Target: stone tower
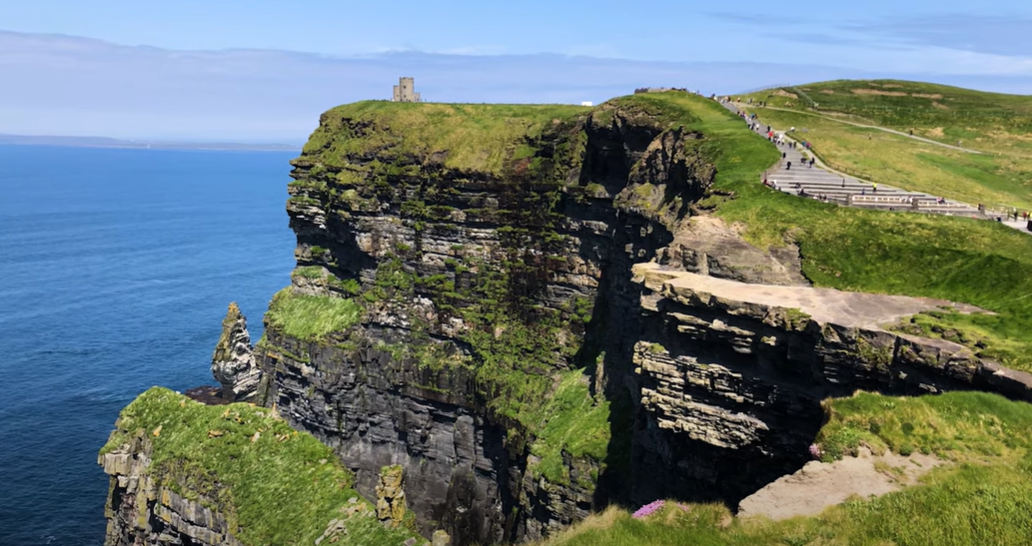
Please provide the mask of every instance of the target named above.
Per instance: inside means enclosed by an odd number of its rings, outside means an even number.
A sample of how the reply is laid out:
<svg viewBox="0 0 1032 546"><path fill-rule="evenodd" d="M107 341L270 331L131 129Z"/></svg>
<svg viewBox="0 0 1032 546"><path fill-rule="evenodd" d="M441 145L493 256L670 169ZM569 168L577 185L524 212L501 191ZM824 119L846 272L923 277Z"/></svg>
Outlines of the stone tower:
<svg viewBox="0 0 1032 546"><path fill-rule="evenodd" d="M414 78L410 77L401 77L399 81L399 85L395 85L393 88L392 102L421 102L421 94L414 91Z"/></svg>

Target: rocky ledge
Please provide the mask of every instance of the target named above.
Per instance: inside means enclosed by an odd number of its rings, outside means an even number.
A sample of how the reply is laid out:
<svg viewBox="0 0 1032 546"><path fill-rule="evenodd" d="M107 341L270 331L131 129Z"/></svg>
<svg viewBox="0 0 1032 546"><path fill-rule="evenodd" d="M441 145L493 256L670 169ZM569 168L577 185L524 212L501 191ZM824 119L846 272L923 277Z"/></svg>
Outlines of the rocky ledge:
<svg viewBox="0 0 1032 546"><path fill-rule="evenodd" d="M638 491L639 498L673 497L691 490L693 500L739 500L764 484L796 470L810 458L807 449L825 418L820 402L829 397L849 396L857 390L913 395L975 389L996 392L1015 399L1032 401L1032 374L1005 368L993 361L979 358L968 348L948 341L922 338L891 331L891 326L902 318L926 310L950 306L962 312L984 312L977 308L939 300L847 292L806 287L748 284L681 271L672 271L652 263L634 266L635 279L644 288L640 305L655 326L635 344L634 359L644 425L635 430L635 469L657 465L674 470L660 488Z"/></svg>

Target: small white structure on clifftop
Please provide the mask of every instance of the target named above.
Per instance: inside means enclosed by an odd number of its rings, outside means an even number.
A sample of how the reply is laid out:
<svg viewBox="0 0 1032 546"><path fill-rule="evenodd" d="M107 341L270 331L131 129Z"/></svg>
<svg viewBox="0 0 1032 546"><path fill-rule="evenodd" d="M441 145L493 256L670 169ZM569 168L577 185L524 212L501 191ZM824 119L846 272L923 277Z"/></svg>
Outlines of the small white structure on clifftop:
<svg viewBox="0 0 1032 546"><path fill-rule="evenodd" d="M414 91L414 77L401 77L399 81L399 85L395 85L393 88L392 102L421 102L421 94Z"/></svg>

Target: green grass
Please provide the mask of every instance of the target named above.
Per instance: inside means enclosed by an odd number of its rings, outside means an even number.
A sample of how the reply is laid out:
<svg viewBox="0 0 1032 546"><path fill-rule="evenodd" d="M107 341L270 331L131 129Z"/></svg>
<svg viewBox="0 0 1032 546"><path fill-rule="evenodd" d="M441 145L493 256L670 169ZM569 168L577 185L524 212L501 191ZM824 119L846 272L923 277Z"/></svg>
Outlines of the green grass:
<svg viewBox="0 0 1032 546"><path fill-rule="evenodd" d="M721 505L686 505L686 510L669 503L662 511L644 520L633 519L627 511L613 508L541 543L548 546L613 546L748 545L965 546L977 544L1021 545L1032 544L1032 472L1032 406L983 393L956 393L915 398L896 398L863 393L853 397L828 402L829 421L818 436L827 452L848 453L862 442L877 449L911 450L937 454L952 463L932 470L920 483L872 500L853 499L824 511L821 515L774 522L765 519L737 520Z"/></svg>
<svg viewBox="0 0 1032 546"><path fill-rule="evenodd" d="M706 134L705 149L718 170L714 188L735 193L733 200L714 195L700 204L715 207L714 214L729 223L740 222L745 225L744 238L761 248L783 245L788 239L799 246L803 259L803 272L815 285L846 290L940 298L977 305L997 314L927 316L920 319L931 336L940 334L934 330L962 330L974 349L1011 367L1032 370L1032 296L1032 237L996 223L955 217L874 211L826 204L770 190L759 184L763 171L778 160L775 147L745 128L743 123L716 102L683 93L644 94L642 99L661 104L670 103L670 112L689 110L686 126Z"/></svg>
<svg viewBox="0 0 1032 546"><path fill-rule="evenodd" d="M295 431L268 410L248 404L205 406L167 389L155 387L145 392L122 411L118 427L101 451L106 453L138 437L145 437L153 446L150 471L160 484L194 500L198 499L226 517L232 534L244 544L252 546L310 544L324 532L331 519L347 517L339 511L355 497L364 509L373 510L352 487L353 475L341 466L333 451L309 434ZM348 531L336 544L399 544L416 534L406 529L386 529L373 516L359 513L346 518Z"/></svg>
<svg viewBox="0 0 1032 546"><path fill-rule="evenodd" d="M353 300L330 297L295 294L289 286L274 295L266 316L271 326L296 339L307 341L316 341L334 332L341 332L358 323L362 315L362 307Z"/></svg>
<svg viewBox="0 0 1032 546"><path fill-rule="evenodd" d="M914 130L915 135L925 136L949 144L962 140L965 147L995 152L1002 148L1032 151L1032 139L1027 138L1032 131L1032 96L991 93L937 84L895 80L837 80L803 85L798 88L818 103L817 111L848 116L852 121L867 121L871 124L905 131ZM809 109L805 103L775 90L756 93L747 97L767 101L770 106L785 107L802 110Z"/></svg>
<svg viewBox="0 0 1032 546"><path fill-rule="evenodd" d="M582 370L573 370L565 374L549 400L541 409L542 415L535 442L531 446L531 453L542 460L530 471L539 473L552 483L570 484L570 477L563 459L563 451L575 458L589 457L600 463L605 459L610 439L609 412L610 402L600 397L598 401L590 396L587 377Z"/></svg>
<svg viewBox="0 0 1032 546"><path fill-rule="evenodd" d="M364 101L337 107L325 113L323 121L304 147L304 153L328 164L342 166L347 164L346 156L374 156L386 163L403 156L428 157L436 152L446 153L442 164L449 169L499 174L508 160L531 157L535 152L528 142L558 124L586 115L591 109L587 107L564 105L446 104L438 103L396 103L381 101ZM357 135L348 127L354 123L372 124L371 128Z"/></svg>
<svg viewBox="0 0 1032 546"><path fill-rule="evenodd" d="M1010 461L1026 457L1032 445L1032 405L1010 401L997 395L975 392L957 392L942 396L890 397L867 393L859 393L853 397L832 400L825 405L829 420L816 439L823 447L828 459L838 458L844 454L854 454L861 442L878 452L885 449L904 454L915 451L934 455L947 460L974 462L993 460Z"/></svg>

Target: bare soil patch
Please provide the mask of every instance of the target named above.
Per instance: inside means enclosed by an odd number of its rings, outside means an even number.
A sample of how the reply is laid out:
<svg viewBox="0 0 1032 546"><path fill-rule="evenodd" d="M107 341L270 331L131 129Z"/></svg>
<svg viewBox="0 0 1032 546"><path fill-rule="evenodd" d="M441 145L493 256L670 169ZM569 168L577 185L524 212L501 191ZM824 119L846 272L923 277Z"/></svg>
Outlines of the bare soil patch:
<svg viewBox="0 0 1032 546"><path fill-rule="evenodd" d="M933 107L944 110L949 110L949 107L943 104L933 100L932 105Z"/></svg>
<svg viewBox="0 0 1032 546"><path fill-rule="evenodd" d="M939 138L944 137L944 127L937 127L936 128L930 129L927 133L930 137L934 137Z"/></svg>
<svg viewBox="0 0 1032 546"><path fill-rule="evenodd" d="M773 94L777 96L787 97L795 99L799 98L798 97L798 95L794 93L788 92L782 89L777 89Z"/></svg>
<svg viewBox="0 0 1032 546"><path fill-rule="evenodd" d="M923 98L936 99L941 99L944 97L940 94L936 93L932 94L920 93L912 93L911 96L916 97Z"/></svg>
<svg viewBox="0 0 1032 546"><path fill-rule="evenodd" d="M810 462L797 472L779 479L743 500L739 506L738 517L765 516L775 520L786 519L798 516L814 516L831 506L839 504L855 495L865 498L885 494L915 483L917 478L945 462L930 455L916 454L905 457L888 452L882 455L874 455L866 448L861 448L859 456L846 458L832 463Z"/></svg>
<svg viewBox="0 0 1032 546"><path fill-rule="evenodd" d="M852 89L851 92L855 94L864 95L870 95L893 96L908 96L908 93L904 92L894 91L884 91L872 89Z"/></svg>
<svg viewBox="0 0 1032 546"><path fill-rule="evenodd" d="M830 89L824 89L820 91L822 94L826 94L830 95L835 94L835 91Z"/></svg>

